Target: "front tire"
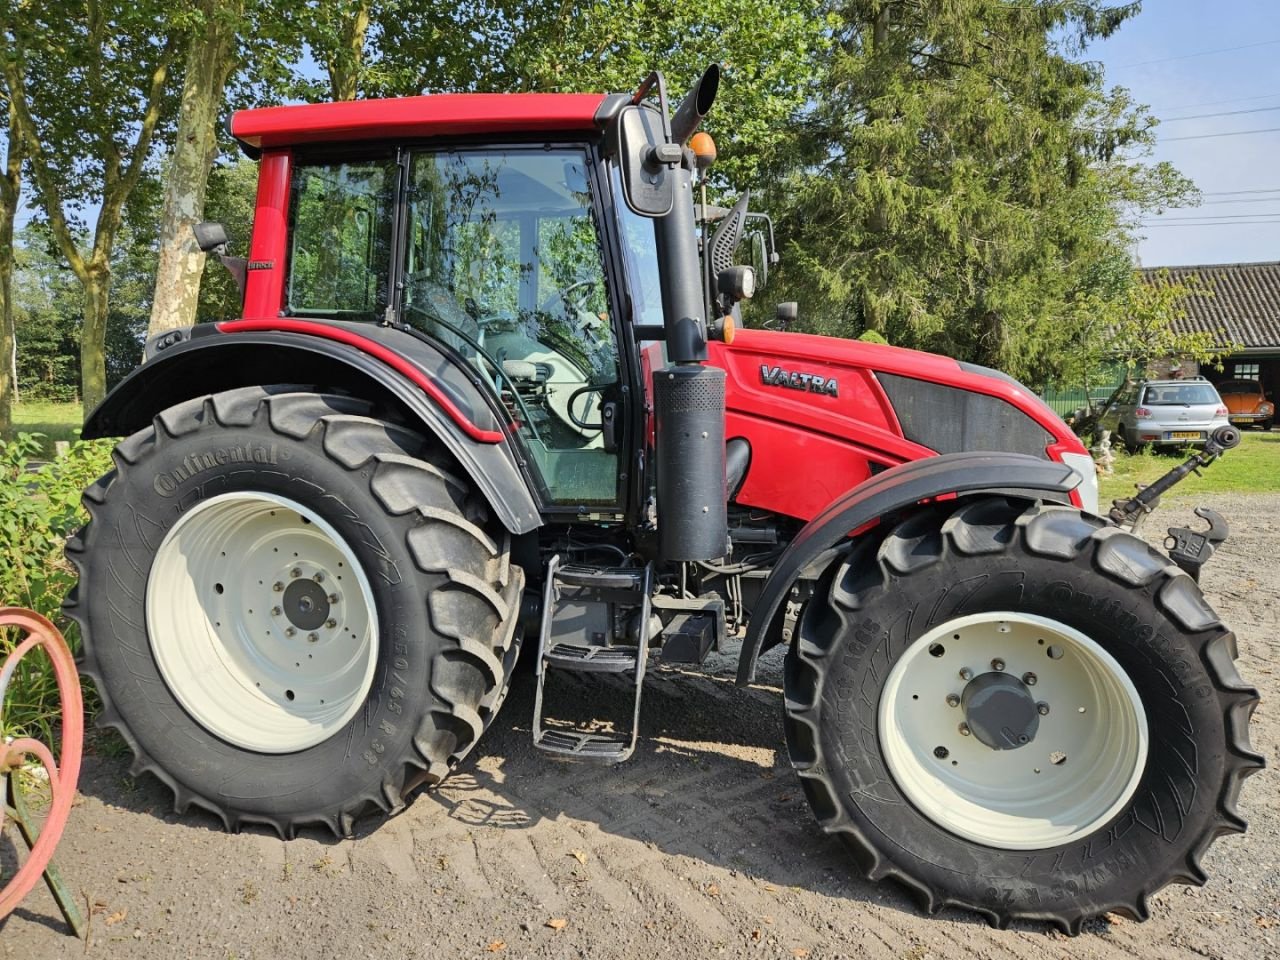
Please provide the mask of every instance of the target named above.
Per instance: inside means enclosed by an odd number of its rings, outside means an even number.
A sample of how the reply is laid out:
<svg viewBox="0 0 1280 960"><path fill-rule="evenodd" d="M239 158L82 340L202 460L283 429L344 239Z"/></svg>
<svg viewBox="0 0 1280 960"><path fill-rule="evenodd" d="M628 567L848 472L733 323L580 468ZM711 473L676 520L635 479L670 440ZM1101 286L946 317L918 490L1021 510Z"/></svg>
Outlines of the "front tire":
<svg viewBox="0 0 1280 960"><path fill-rule="evenodd" d="M1235 643L1188 576L1139 539L1072 508L984 498L923 509L877 541L860 541L821 583L786 661L787 736L791 757L823 829L841 837L868 878L901 881L930 913L951 905L975 910L1000 927L1018 919L1042 919L1075 933L1086 918L1114 910L1144 920L1149 896L1171 882L1204 883L1200 859L1216 835L1245 829L1235 805L1242 779L1263 765L1248 742L1248 721L1259 695L1234 670Z"/></svg>
<svg viewBox="0 0 1280 960"><path fill-rule="evenodd" d="M515 629L524 572L510 563L507 535L439 448L412 430L372 417L371 405L353 398L271 388L248 388L199 398L171 408L115 448L115 469L84 494L91 522L67 547L81 579L67 606L83 631L83 672L92 678L104 702L98 725L118 729L136 756L131 770L152 772L172 790L179 813L192 804L217 814L229 830L260 822L289 837L306 824L322 824L345 836L360 815L399 806L407 785L438 782L471 749L502 701L520 645Z"/></svg>

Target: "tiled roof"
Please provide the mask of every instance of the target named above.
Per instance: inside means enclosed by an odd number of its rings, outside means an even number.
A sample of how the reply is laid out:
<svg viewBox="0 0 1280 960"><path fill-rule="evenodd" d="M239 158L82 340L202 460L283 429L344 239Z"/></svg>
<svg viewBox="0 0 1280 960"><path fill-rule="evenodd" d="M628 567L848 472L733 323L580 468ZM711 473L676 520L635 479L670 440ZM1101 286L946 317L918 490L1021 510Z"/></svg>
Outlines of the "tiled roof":
<svg viewBox="0 0 1280 960"><path fill-rule="evenodd" d="M1160 273L1167 271L1167 282L1184 282L1193 276L1214 292L1212 296L1190 296L1185 301L1187 316L1174 321L1173 328L1179 332L1207 332L1215 334L1225 329L1229 339L1247 348L1280 348L1280 262L1247 263L1143 268L1141 272L1147 282L1161 282Z"/></svg>

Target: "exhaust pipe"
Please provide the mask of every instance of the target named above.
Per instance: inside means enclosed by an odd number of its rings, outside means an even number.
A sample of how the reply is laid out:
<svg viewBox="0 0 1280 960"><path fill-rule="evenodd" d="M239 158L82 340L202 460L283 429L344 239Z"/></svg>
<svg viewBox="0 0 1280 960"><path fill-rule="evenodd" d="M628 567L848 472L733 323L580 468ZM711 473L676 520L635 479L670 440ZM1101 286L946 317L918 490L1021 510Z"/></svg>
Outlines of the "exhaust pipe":
<svg viewBox="0 0 1280 960"><path fill-rule="evenodd" d="M720 76L720 67L716 64L711 64L677 108L671 119L672 142L683 146L687 144L710 109L716 97Z"/></svg>
<svg viewBox="0 0 1280 960"><path fill-rule="evenodd" d="M670 174L676 178L675 202L670 213L656 221L656 245L660 261L668 366L653 373L653 388L660 557L670 561L716 560L727 553L727 495L725 485L725 370L702 364L707 357L705 303L700 269L690 170L683 162ZM684 148L712 106L719 85L720 67L710 66L677 108L670 124L672 142Z"/></svg>

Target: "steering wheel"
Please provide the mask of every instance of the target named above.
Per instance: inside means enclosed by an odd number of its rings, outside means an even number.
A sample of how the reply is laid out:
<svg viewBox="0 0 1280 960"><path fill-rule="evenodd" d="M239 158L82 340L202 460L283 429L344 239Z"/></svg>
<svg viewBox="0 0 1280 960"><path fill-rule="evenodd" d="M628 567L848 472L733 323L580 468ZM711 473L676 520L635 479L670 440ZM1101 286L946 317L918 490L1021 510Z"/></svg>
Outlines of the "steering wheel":
<svg viewBox="0 0 1280 960"><path fill-rule="evenodd" d="M550 313L557 302L562 302L571 307L580 314L590 314L594 319L595 315L585 308L580 298L570 296L573 292L582 288L590 288L600 283L599 277L577 281L552 292L539 306L539 310L546 313Z"/></svg>

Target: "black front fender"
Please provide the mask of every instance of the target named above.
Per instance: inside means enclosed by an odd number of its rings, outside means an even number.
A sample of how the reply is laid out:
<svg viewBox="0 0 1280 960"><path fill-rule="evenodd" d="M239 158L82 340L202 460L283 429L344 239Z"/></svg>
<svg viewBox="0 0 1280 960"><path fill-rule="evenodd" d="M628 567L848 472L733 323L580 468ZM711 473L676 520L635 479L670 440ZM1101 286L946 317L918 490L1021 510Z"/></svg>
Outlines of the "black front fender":
<svg viewBox="0 0 1280 960"><path fill-rule="evenodd" d="M469 373L429 344L397 331L362 325L361 336L394 351L403 373L359 346L305 333L269 331L222 334L212 326L194 328L195 335L161 351L124 379L86 419L82 436L87 439L128 435L147 426L160 411L194 397L247 386L278 384L301 384L323 389L337 389L373 402L381 402L400 410L418 429L438 438L488 501L496 516L512 534L529 532L541 525L541 515L520 465L520 455ZM407 373L426 380L450 409L424 391Z"/></svg>
<svg viewBox="0 0 1280 960"><path fill-rule="evenodd" d="M949 494L967 494L981 491L1002 492L1026 497L1063 500L1080 482L1080 476L1067 465L1022 454L995 452L968 452L926 458L894 467L851 489L803 527L778 560L753 609L740 655L737 683L744 686L754 680L757 659L790 590L808 566L849 537L850 533L874 520L931 498Z"/></svg>

